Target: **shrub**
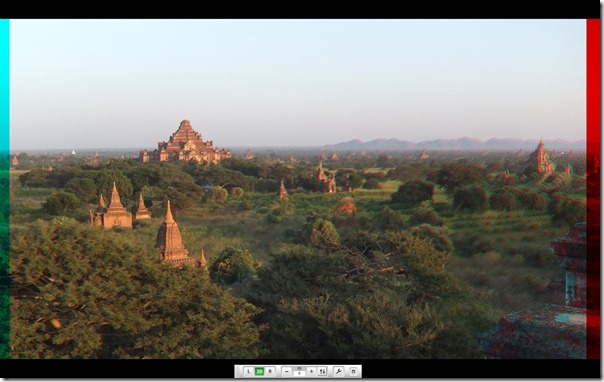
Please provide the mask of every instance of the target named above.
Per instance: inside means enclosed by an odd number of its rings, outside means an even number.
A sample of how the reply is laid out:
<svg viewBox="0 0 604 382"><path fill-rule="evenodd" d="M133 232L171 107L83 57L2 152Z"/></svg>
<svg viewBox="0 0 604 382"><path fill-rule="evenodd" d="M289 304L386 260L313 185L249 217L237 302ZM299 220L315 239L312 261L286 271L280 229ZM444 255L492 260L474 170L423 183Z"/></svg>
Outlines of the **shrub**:
<svg viewBox="0 0 604 382"><path fill-rule="evenodd" d="M234 199L239 199L243 196L244 190L240 187L233 187L230 192L230 196Z"/></svg>
<svg viewBox="0 0 604 382"><path fill-rule="evenodd" d="M504 189L497 189L489 198L489 205L492 210L501 211L506 211L510 212L516 210L516 196L512 193Z"/></svg>
<svg viewBox="0 0 604 382"><path fill-rule="evenodd" d="M218 186L218 187L213 188L208 191L205 196L205 199L206 203L215 204L223 204L227 201L228 194L227 190L223 188Z"/></svg>
<svg viewBox="0 0 604 382"><path fill-rule="evenodd" d="M210 266L208 270L211 278L214 281L223 284L230 284L243 281L250 276L256 273L256 269L260 267L260 263L255 261L249 252L244 249L238 249L231 247L227 247L221 252L219 256Z"/></svg>
<svg viewBox="0 0 604 382"><path fill-rule="evenodd" d="M382 230L401 230L406 228L406 221L404 216L388 207L384 207L380 213L378 213L375 219L375 223L378 228Z"/></svg>
<svg viewBox="0 0 604 382"><path fill-rule="evenodd" d="M254 191L257 192L264 192L273 193L277 192L279 188L279 184L280 183L275 180L271 179L257 179L254 185Z"/></svg>
<svg viewBox="0 0 604 382"><path fill-rule="evenodd" d="M547 205L547 201L546 197L542 194L530 189L526 188L520 188L517 197L518 201L524 208L539 211L543 211Z"/></svg>
<svg viewBox="0 0 604 382"><path fill-rule="evenodd" d="M56 215L67 212L72 212L77 210L80 205L80 201L77 196L72 193L61 191L55 193L48 197L46 203L44 203L43 208L50 213Z"/></svg>
<svg viewBox="0 0 604 382"><path fill-rule="evenodd" d="M579 222L582 222L586 220L586 206L584 202L561 193L556 193L552 195L551 200L548 206L548 212L552 217L553 221L558 224L566 224L571 226Z"/></svg>
<svg viewBox="0 0 604 382"><path fill-rule="evenodd" d="M479 212L484 212L487 208L487 195L484 189L478 186L470 186L465 188L457 189L453 194L453 204L455 208L466 210L476 213Z"/></svg>
<svg viewBox="0 0 604 382"><path fill-rule="evenodd" d="M74 178L67 182L65 189L68 192L70 192L77 196L79 200L85 203L89 203L96 202L98 197L97 194L97 187L95 183L92 179L86 178Z"/></svg>
<svg viewBox="0 0 604 382"><path fill-rule="evenodd" d="M375 178L369 178L371 179L367 179L363 185L362 189L381 189L381 185L379 180Z"/></svg>
<svg viewBox="0 0 604 382"><path fill-rule="evenodd" d="M443 226L445 223L444 219L429 205L422 205L413 210L411 215L408 220L409 226L418 226L422 224L428 224L434 226Z"/></svg>
<svg viewBox="0 0 604 382"><path fill-rule="evenodd" d="M30 188L37 187L48 187L48 177L50 172L46 170L36 169L32 169L32 170L19 176L19 180L22 186Z"/></svg>
<svg viewBox="0 0 604 382"><path fill-rule="evenodd" d="M325 247L330 246L335 244L339 244L340 240L339 234L334 224L330 221L322 219L318 219L311 223L307 231L307 244L318 247Z"/></svg>
<svg viewBox="0 0 604 382"><path fill-rule="evenodd" d="M356 205L353 199L349 197L345 197L340 200L340 202L334 207L333 212L335 213L352 214L352 215L356 214L357 210L356 209Z"/></svg>
<svg viewBox="0 0 604 382"><path fill-rule="evenodd" d="M414 180L402 184L397 191L390 196L393 203L401 203L406 208L418 206L423 201L432 201L434 192L434 184L419 180Z"/></svg>

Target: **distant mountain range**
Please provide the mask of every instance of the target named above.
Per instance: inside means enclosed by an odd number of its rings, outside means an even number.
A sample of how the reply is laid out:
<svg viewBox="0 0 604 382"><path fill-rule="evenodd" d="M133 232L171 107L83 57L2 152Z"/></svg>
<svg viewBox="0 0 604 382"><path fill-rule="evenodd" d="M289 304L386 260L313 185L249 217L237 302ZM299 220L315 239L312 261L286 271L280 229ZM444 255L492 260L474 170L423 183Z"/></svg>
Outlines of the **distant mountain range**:
<svg viewBox="0 0 604 382"><path fill-rule="evenodd" d="M538 144L540 140L502 139L495 138L484 141L472 138L465 137L457 139L442 139L423 141L416 143L395 138L385 139L378 139L366 142L357 139L332 145L326 145L323 147L327 150L368 151L400 151L429 150L467 150L471 151L476 150L497 151L520 150L534 150ZM560 139L554 140L543 140L546 149L560 151L577 150L582 151L586 149L586 140L569 141Z"/></svg>

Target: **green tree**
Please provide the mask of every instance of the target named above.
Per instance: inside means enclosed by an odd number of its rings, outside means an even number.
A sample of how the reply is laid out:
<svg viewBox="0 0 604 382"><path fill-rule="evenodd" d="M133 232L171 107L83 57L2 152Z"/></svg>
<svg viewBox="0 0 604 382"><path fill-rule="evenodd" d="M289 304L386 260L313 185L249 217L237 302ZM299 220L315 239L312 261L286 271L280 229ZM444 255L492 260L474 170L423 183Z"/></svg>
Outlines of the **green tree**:
<svg viewBox="0 0 604 382"><path fill-rule="evenodd" d="M116 232L99 230L70 219L57 219L50 223L39 221L24 230L14 230L11 239L11 283L10 287L11 331L11 358L19 359L52 358L78 359L167 358L257 358L260 353L259 335L262 327L253 323L252 318L261 311L242 299L233 296L210 281L206 274L194 267L176 268L162 262L153 252L152 244L132 240Z"/></svg>
<svg viewBox="0 0 604 382"><path fill-rule="evenodd" d="M96 170L83 172L85 176L91 178L95 183L97 187L97 194L103 194L108 200L112 192L114 182L121 198L132 196L133 192L133 187L130 179L119 170L113 169L109 170Z"/></svg>
<svg viewBox="0 0 604 382"><path fill-rule="evenodd" d="M517 199L515 194L505 189L497 189L489 198L489 205L492 210L501 211L506 211L510 212L516 210L517 203Z"/></svg>
<svg viewBox="0 0 604 382"><path fill-rule="evenodd" d="M434 184L419 180L413 180L400 185L397 191L390 196L393 203L399 203L406 208L418 206L421 202L426 201L432 202L434 191Z"/></svg>
<svg viewBox="0 0 604 382"><path fill-rule="evenodd" d="M80 201L77 196L69 192L60 191L55 193L48 197L46 202L43 204L43 208L47 211L52 214L57 215L68 212L75 212L80 205Z"/></svg>
<svg viewBox="0 0 604 382"><path fill-rule="evenodd" d="M97 187L95 183L92 179L88 178L74 178L67 182L65 189L68 192L72 193L77 196L80 201L84 203L92 203L97 201L98 196L97 191Z"/></svg>
<svg viewBox="0 0 604 382"><path fill-rule="evenodd" d="M146 165L138 166L136 167L127 174L132 184L133 188L133 192L140 192L144 186L154 186L158 185L161 179L160 167L154 164Z"/></svg>
<svg viewBox="0 0 604 382"><path fill-rule="evenodd" d="M527 188L519 188L516 194L517 199L519 203L523 208L533 210L540 211L544 211L547 205L547 198L542 194L534 190Z"/></svg>
<svg viewBox="0 0 604 382"><path fill-rule="evenodd" d="M445 189L449 195L452 195L457 189L478 183L485 179L488 171L483 167L466 163L448 163L443 165L436 175L437 183Z"/></svg>
<svg viewBox="0 0 604 382"><path fill-rule="evenodd" d="M37 169L33 169L19 176L19 180L22 186L27 188L42 187L48 187L48 177L50 172L46 170Z"/></svg>
<svg viewBox="0 0 604 382"><path fill-rule="evenodd" d="M443 226L445 223L444 219L433 209L431 203L426 203L419 206L413 210L409 218L408 223L411 226L417 226L423 224L429 224L433 226Z"/></svg>
<svg viewBox="0 0 604 382"><path fill-rule="evenodd" d="M552 217L553 222L560 225L566 224L568 226L572 226L577 223L586 221L586 204L581 200L570 197L568 195L561 193L554 193L551 197L550 203L548 205L548 212Z"/></svg>
<svg viewBox="0 0 604 382"><path fill-rule="evenodd" d="M381 185L379 180L374 178L364 181L366 182L363 184L363 188L366 189L381 189Z"/></svg>
<svg viewBox="0 0 604 382"><path fill-rule="evenodd" d="M363 177L362 177L357 173L349 173L347 181L349 186L353 188L354 189L359 188L363 185L364 181Z"/></svg>
<svg viewBox="0 0 604 382"><path fill-rule="evenodd" d="M407 222L405 218L398 212L386 206L376 216L374 221L375 221L376 228L383 230L399 230L407 228Z"/></svg>
<svg viewBox="0 0 604 382"><path fill-rule="evenodd" d="M255 261L249 251L245 249L238 249L231 247L227 247L221 252L219 256L210 266L208 270L211 278L215 281L222 284L230 284L243 281L256 273L256 268L260 267L260 263Z"/></svg>
<svg viewBox="0 0 604 382"><path fill-rule="evenodd" d="M59 166L50 171L48 178L49 185L53 187L59 188L63 188L70 180L75 178L81 176L82 171L80 167L66 166Z"/></svg>
<svg viewBox="0 0 604 382"><path fill-rule="evenodd" d="M486 211L487 207L487 195L485 190L478 186L470 186L462 188L456 189L453 195L453 206L458 209L465 210L476 213Z"/></svg>
<svg viewBox="0 0 604 382"><path fill-rule="evenodd" d="M243 196L244 192L244 190L240 187L233 187L230 192L231 197L234 199L239 199Z"/></svg>
<svg viewBox="0 0 604 382"><path fill-rule="evenodd" d="M330 221L322 219L316 219L310 223L306 230L307 244L318 247L329 247L340 243L340 238L337 230L333 223Z"/></svg>
<svg viewBox="0 0 604 382"><path fill-rule="evenodd" d="M406 166L400 165L402 166L398 166L394 169L389 170L387 174L388 179L395 180L405 181L416 180L420 180L423 176L422 172L415 166Z"/></svg>
<svg viewBox="0 0 604 382"><path fill-rule="evenodd" d="M204 197L206 203L223 205L227 200L228 196L228 194L227 190L223 188L218 186L213 188L206 192L205 197L205 199Z"/></svg>

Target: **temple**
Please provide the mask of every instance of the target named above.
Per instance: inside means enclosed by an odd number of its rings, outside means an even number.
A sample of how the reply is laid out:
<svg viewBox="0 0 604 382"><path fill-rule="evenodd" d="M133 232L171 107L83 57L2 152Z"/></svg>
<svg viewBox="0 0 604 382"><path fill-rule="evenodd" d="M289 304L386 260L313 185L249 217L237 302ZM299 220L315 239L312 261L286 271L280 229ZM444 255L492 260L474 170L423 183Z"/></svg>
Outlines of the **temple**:
<svg viewBox="0 0 604 382"><path fill-rule="evenodd" d="M289 200L287 191L286 190L284 186L283 180L281 180L278 192L277 193L278 199L282 201L286 202Z"/></svg>
<svg viewBox="0 0 604 382"><path fill-rule="evenodd" d="M158 142L158 148L150 152L143 150L139 152L139 160L143 163L151 161L188 161L192 160L199 163L203 161L210 163L217 163L223 159L232 157L230 150L214 148L212 141L203 141L201 134L194 130L188 120L183 120L175 133L170 137L168 141Z"/></svg>
<svg viewBox="0 0 604 382"><path fill-rule="evenodd" d="M144 203L142 192L140 193L139 194L139 200L137 208L137 210L134 215L135 220L146 219L151 219L151 215L149 211L146 207Z"/></svg>
<svg viewBox="0 0 604 382"><path fill-rule="evenodd" d="M167 201L166 216L164 221L158 230L156 242L156 248L161 248L160 257L161 259L174 266L181 267L187 265L195 266L197 263L195 259L188 256L188 251L184 246L182 242L182 237L179 228L173 218L170 207L170 202Z"/></svg>
<svg viewBox="0 0 604 382"><path fill-rule="evenodd" d="M336 191L336 187L335 180L333 174L325 172L322 166L322 162L320 162L317 171L317 178L318 180L327 184L327 193L335 193Z"/></svg>
<svg viewBox="0 0 604 382"><path fill-rule="evenodd" d="M116 183L114 181L110 201L108 206L106 206L102 194L99 197L99 203L97 208L94 212L89 210L90 215L90 219L89 221L91 225L100 226L109 229L115 227L121 227L132 228L132 214L128 212L121 202L119 194L116 187Z"/></svg>
<svg viewBox="0 0 604 382"><path fill-rule="evenodd" d="M531 160L536 160L537 172L540 174L550 174L554 172L554 165L550 159L550 153L544 148L545 147L541 139L535 151L531 156Z"/></svg>

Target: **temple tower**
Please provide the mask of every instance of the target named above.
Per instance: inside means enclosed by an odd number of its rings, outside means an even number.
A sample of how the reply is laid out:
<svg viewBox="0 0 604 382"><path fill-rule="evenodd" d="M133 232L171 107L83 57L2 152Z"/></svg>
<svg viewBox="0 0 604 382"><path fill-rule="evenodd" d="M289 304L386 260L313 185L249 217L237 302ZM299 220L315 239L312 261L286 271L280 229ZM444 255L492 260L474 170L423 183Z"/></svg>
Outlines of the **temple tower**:
<svg viewBox="0 0 604 382"><path fill-rule="evenodd" d="M317 171L317 179L320 181L326 181L327 179L326 174L325 176L324 170L322 166L322 162L320 162Z"/></svg>
<svg viewBox="0 0 604 382"><path fill-rule="evenodd" d="M166 210L166 216L164 221L158 231L156 242L156 247L161 248L160 258L174 266L195 265L195 259L188 256L188 251L184 246L182 242L182 237L179 228L173 218L170 207L170 203L168 200Z"/></svg>
<svg viewBox="0 0 604 382"><path fill-rule="evenodd" d="M283 180L281 180L278 192L277 194L279 199L286 202L288 201L288 194L284 186L284 184Z"/></svg>
<svg viewBox="0 0 604 382"><path fill-rule="evenodd" d="M137 210L134 215L134 218L138 220L139 219L150 219L151 215L149 211L146 207L144 203L142 192L140 193L139 194L139 199L138 203Z"/></svg>
<svg viewBox="0 0 604 382"><path fill-rule="evenodd" d="M537 162L537 170L539 174L548 174L553 172L553 163L550 162L549 158L549 154L545 148L541 138L536 150Z"/></svg>

